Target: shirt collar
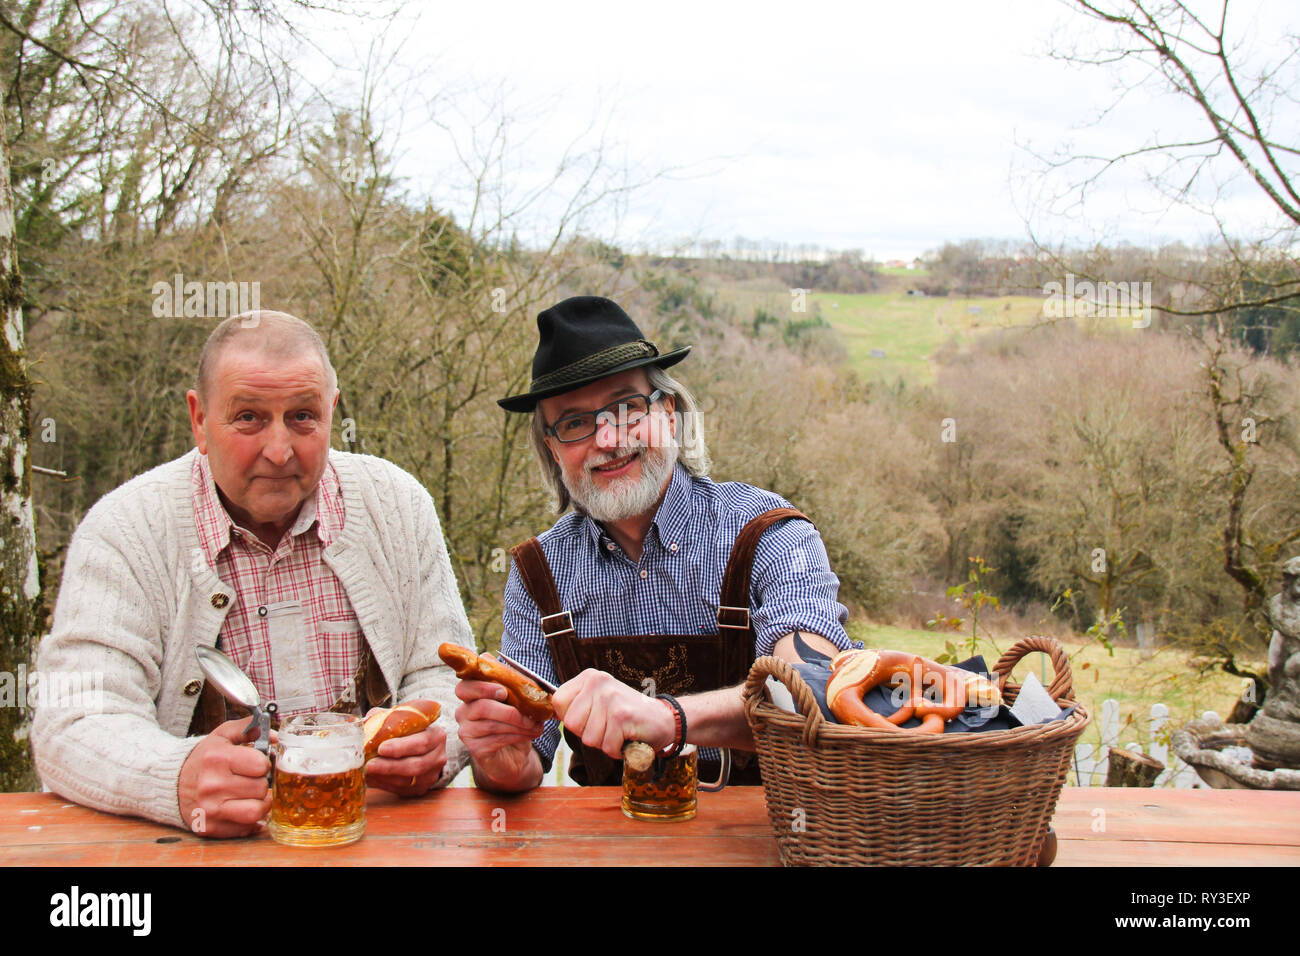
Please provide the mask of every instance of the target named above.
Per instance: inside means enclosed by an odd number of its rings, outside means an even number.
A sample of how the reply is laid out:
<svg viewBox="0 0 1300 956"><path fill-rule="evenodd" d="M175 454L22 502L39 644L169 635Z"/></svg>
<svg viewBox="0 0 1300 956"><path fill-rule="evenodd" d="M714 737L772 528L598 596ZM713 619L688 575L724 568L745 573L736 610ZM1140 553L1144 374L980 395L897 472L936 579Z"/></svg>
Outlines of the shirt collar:
<svg viewBox="0 0 1300 956"><path fill-rule="evenodd" d="M218 555L230 544L232 530L238 526L226 510L219 497L206 455L198 453L193 467L191 481L193 492L192 498L200 544L210 566L215 566ZM329 547L343 526L343 502L338 475L332 463L328 461L315 495L305 501L289 531L290 537L296 537L308 531L315 524L322 547Z"/></svg>
<svg viewBox="0 0 1300 956"><path fill-rule="evenodd" d="M579 511L581 533L588 539L592 546L603 552L602 542L607 538L601 525L584 512Z"/></svg>
<svg viewBox="0 0 1300 956"><path fill-rule="evenodd" d="M692 480L690 475L679 461L675 466L668 489L654 520L653 525L657 530L661 543L666 546L672 544L681 544L685 536L689 521L691 500Z"/></svg>
<svg viewBox="0 0 1300 956"><path fill-rule="evenodd" d="M653 538L657 536L661 547L682 541L689 523L692 480L689 474L679 462L675 466L668 488L647 533L646 546L651 545ZM582 532L596 549L603 555L611 550L606 546L612 539L607 535L602 526L588 515L581 513Z"/></svg>
<svg viewBox="0 0 1300 956"><path fill-rule="evenodd" d="M192 498L199 541L209 566L215 566L217 557L228 545L234 523L223 507L217 494L206 456L200 453L196 455L191 474Z"/></svg>

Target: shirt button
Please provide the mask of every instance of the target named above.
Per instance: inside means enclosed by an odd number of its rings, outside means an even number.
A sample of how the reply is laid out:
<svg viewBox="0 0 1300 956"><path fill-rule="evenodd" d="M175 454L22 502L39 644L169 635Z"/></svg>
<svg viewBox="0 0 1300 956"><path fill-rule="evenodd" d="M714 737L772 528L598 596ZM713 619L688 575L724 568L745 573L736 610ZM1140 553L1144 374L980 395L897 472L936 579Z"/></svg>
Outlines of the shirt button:
<svg viewBox="0 0 1300 956"><path fill-rule="evenodd" d="M676 553L678 549L678 545L674 542L669 544L669 548L670 552Z"/></svg>
<svg viewBox="0 0 1300 956"><path fill-rule="evenodd" d="M257 612L260 617L266 617L268 613L267 607L263 605L258 607Z"/></svg>
<svg viewBox="0 0 1300 956"><path fill-rule="evenodd" d="M644 569L640 571L640 576L643 580L647 578L648 574L648 572Z"/></svg>
<svg viewBox="0 0 1300 956"><path fill-rule="evenodd" d="M223 593L213 593L210 598L210 602L213 607L217 609L225 608L229 602L229 596Z"/></svg>
<svg viewBox="0 0 1300 956"><path fill-rule="evenodd" d="M183 691L186 696L192 697L198 695L202 687L202 681L196 679L192 679L184 685Z"/></svg>
<svg viewBox="0 0 1300 956"><path fill-rule="evenodd" d="M615 549L615 544L612 542L610 542L606 544L607 550L611 551Z"/></svg>

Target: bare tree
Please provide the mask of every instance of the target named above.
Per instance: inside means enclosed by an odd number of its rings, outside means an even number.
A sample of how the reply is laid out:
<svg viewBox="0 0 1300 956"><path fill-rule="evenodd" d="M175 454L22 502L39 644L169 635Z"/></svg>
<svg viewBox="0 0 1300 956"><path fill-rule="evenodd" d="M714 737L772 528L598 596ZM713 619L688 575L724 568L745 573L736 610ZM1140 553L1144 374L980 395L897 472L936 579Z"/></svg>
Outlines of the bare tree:
<svg viewBox="0 0 1300 956"><path fill-rule="evenodd" d="M0 665L6 697L22 691L22 670L43 627L29 466L32 377L27 350L43 322L85 335L85 349L75 350L89 374L81 379L111 396L101 402L83 390L71 406L90 427L108 431L107 447L140 450L156 464L156 452L174 440L175 425L164 412L178 379L172 372L192 330L147 322L151 266L166 258L164 238L185 230L220 232L233 197L251 172L278 152L285 139L278 119L284 63L271 44L294 30L284 11L307 2L273 2L115 3L109 0L8 0L0 3L0 54L4 117L0 118L0 307L4 308L5 334L0 346L0 449L4 456L0 548ZM25 711L8 698L0 709L0 785L12 790L33 783L24 730ZM104 410L121 413L129 395L139 406L115 429ZM115 440L139 429L153 439L136 443ZM27 266L27 284L19 281L18 259Z"/></svg>
<svg viewBox="0 0 1300 956"><path fill-rule="evenodd" d="M1226 514L1221 523L1223 571L1242 588L1244 629L1217 634L1210 649L1225 672L1252 680L1252 691L1235 709L1232 720L1243 723L1263 704L1268 678L1237 663L1236 658L1245 648L1254 651L1268 640L1277 623L1269 619L1269 598L1279 567L1300 537L1300 507L1295 504L1295 491L1300 490L1296 427L1285 395L1258 361L1228 345L1221 330L1202 339L1204 386L1213 418L1214 434L1227 466L1220 489L1226 500Z"/></svg>
<svg viewBox="0 0 1300 956"><path fill-rule="evenodd" d="M4 334L0 338L0 471L5 477L0 483L0 673L7 677L9 694L25 693L27 686L17 687L23 676L23 667L30 655L32 637L40 629L40 586L31 491L31 473L28 453L30 392L24 345L21 280L18 268L13 197L10 180L3 114L0 110L0 306L4 315ZM13 698L0 707L0 790L27 789L33 781L23 728L24 715Z"/></svg>
<svg viewBox="0 0 1300 956"><path fill-rule="evenodd" d="M581 231L585 212L616 200L627 184L606 166L603 150L561 156L548 183L521 195L510 188L507 126L511 121L499 107L471 132L476 149L457 149L461 192L469 197L462 224L431 204L413 205L399 193L371 111L378 74L371 73L361 102L351 111L336 106L332 127L305 127L299 174L275 192L275 208L285 210L299 258L312 266L291 280L295 296L309 301L340 372L343 447L389 457L413 473L433 493L467 607L481 645L496 637L508 548L546 522L545 504L534 479L526 417L502 414L494 399L526 389L537 312L573 291L613 293L622 270L591 255ZM531 203L565 197L542 216L547 231L526 248L515 239Z"/></svg>
<svg viewBox="0 0 1300 956"><path fill-rule="evenodd" d="M1269 352L1275 329L1295 327L1300 316L1300 260L1295 253L1300 232L1300 106L1294 93L1300 84L1300 37L1293 8L1267 7L1250 13L1232 0L1196 5L1174 0L1073 0L1069 5L1092 26L1073 45L1056 44L1053 57L1112 75L1120 94L1095 124L1103 128L1126 99L1152 92L1161 98L1142 127L1148 135L1114 152L1098 153L1070 145L1043 160L1050 182L1065 176L1066 187L1045 206L1045 213L1085 213L1104 181L1124 170L1139 170L1164 198L1168 208L1196 212L1216 238L1209 247L1154 257L1140 268L1163 292L1154 304L1168 317L1178 317L1199 340L1203 376L1198 390L1210 417L1210 435L1222 453L1216 471L1204 484L1204 501L1214 501L1211 526L1219 529L1220 566L1243 591L1239 613L1206 609L1217 625L1200 635L1202 648L1230 673L1245 674L1234 659L1244 652L1256 652L1268 628L1265 598L1277 567L1300 536L1300 522L1285 504L1289 482L1279 471L1291 459L1291 431L1270 370L1257 354ZM1095 279L1108 267L1108 253L1070 255L1040 243L1052 263ZM1244 196L1265 212L1257 223L1246 222L1240 202ZM1291 27L1276 25L1281 9L1291 18ZM1233 347L1233 343L1254 349L1256 357Z"/></svg>
<svg viewBox="0 0 1300 956"><path fill-rule="evenodd" d="M1275 37L1221 1L1211 15L1202 16L1181 0L1073 0L1072 7L1102 28L1086 31L1088 46L1058 47L1050 55L1071 63L1107 71L1121 88L1115 104L1103 112L1096 126L1101 127L1121 101L1140 90L1155 90L1190 109L1152 113L1148 139L1114 153L1098 154L1068 146L1055 156L1040 156L1052 180L1064 175L1068 185L1048 202L1044 212L1078 221L1106 176L1135 167L1175 206L1197 211L1219 238L1219 246L1193 262L1172 263L1163 283L1181 290L1157 303L1166 314L1193 317L1225 317L1228 324L1252 321L1250 310L1274 307L1294 313L1300 300L1300 263L1293 252L1300 223L1300 158L1295 91L1300 80L1300 32L1293 29ZM1240 185L1264 200L1273 221L1249 234L1228 191ZM1058 268L1067 266L1095 278L1096 263L1068 261L1059 246L1052 250L1045 241L1038 244ZM1193 134L1164 132L1171 115L1187 114L1200 131ZM1277 41L1272 50L1260 50L1261 34Z"/></svg>

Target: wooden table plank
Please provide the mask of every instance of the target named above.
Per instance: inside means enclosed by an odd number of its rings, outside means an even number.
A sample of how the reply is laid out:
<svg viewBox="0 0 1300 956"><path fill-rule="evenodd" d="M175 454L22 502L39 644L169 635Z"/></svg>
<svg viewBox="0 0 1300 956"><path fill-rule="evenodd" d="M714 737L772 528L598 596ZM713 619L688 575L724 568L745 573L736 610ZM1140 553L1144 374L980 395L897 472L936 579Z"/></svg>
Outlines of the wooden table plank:
<svg viewBox="0 0 1300 956"><path fill-rule="evenodd" d="M1300 848L1292 846L1218 843L1197 844L1145 841L1117 842L1063 840L1058 842L1058 854L1053 868L1077 866L1102 867L1236 867L1259 866L1300 866Z"/></svg>
<svg viewBox="0 0 1300 956"><path fill-rule="evenodd" d="M0 794L0 866L148 866L407 865L507 866L629 865L633 866L778 865L779 858L760 789L738 787L702 796L698 818L677 824L653 824L630 820L621 815L617 788L543 788L518 796L501 796L467 788L450 789L419 800L403 800L375 790L369 794L367 835L350 847L306 849L280 846L265 835L238 840L208 840L171 828L88 810L50 794ZM1057 866L1187 866L1300 865L1300 793L1148 789L1066 788L1053 818L1060 842Z"/></svg>
<svg viewBox="0 0 1300 956"><path fill-rule="evenodd" d="M96 813L46 794L0 794L0 865L108 866L439 865L475 866L484 865L780 865L759 790L736 788L702 797L699 817L673 825L633 822L621 814L617 788L545 788L512 798L470 789L454 789L409 802L375 790L369 793L367 833L356 845L333 848L282 847L266 836L216 841L146 822Z"/></svg>
<svg viewBox="0 0 1300 956"><path fill-rule="evenodd" d="M1244 865L1261 861L1277 865L1300 865L1300 792L1102 788L1067 788L1062 792L1053 821L1060 843L1057 865Z"/></svg>

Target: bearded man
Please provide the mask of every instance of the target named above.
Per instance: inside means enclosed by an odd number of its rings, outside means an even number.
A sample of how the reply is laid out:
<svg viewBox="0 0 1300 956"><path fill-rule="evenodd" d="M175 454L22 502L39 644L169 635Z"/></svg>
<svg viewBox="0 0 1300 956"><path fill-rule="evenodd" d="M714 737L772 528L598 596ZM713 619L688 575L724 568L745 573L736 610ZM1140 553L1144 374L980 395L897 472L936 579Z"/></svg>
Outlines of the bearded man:
<svg viewBox="0 0 1300 956"><path fill-rule="evenodd" d="M752 736L744 715L740 687L756 655L772 654L796 662L799 641L828 656L851 646L843 627L847 615L821 539L811 523L779 496L742 483L713 483L698 408L690 392L664 370L688 356L690 346L661 354L619 305L606 298L579 295L538 315L539 338L529 392L499 400L503 409L533 414L532 438L545 484L562 516L550 531L516 548L504 600L502 652L560 686L552 699L574 752L570 775L581 785L618 785L623 742L638 739L671 756L688 742L701 746L701 778L712 775L720 763L718 747L739 750L732 782L758 783ZM468 680L457 684L459 730L480 786L506 792L536 787L549 768L561 734L557 720L539 725L505 702L505 690L494 684Z"/></svg>

